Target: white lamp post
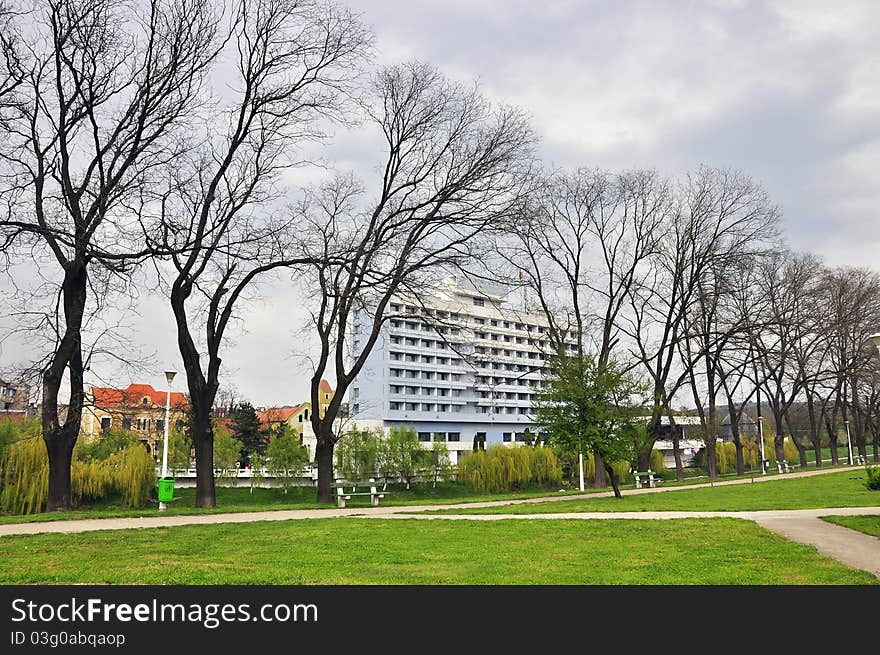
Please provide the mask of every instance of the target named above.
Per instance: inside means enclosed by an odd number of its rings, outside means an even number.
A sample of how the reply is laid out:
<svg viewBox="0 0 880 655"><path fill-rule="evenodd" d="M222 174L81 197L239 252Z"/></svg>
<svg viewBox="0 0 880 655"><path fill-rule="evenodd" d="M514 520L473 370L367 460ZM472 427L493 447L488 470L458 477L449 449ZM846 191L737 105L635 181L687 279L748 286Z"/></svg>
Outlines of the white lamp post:
<svg viewBox="0 0 880 655"><path fill-rule="evenodd" d="M763 416L758 415L758 424L759 440L761 460L762 475L766 475L765 456L765 451L763 433Z"/></svg>
<svg viewBox="0 0 880 655"><path fill-rule="evenodd" d="M166 401L164 429L163 450L162 472L161 477L163 478L167 477L168 446L169 436L170 402L171 386L176 375L176 371L165 371L165 374L168 386ZM166 509L166 504L160 501L159 508L161 512Z"/></svg>
<svg viewBox="0 0 880 655"><path fill-rule="evenodd" d="M848 457L848 465L853 466L854 462L851 441L850 436L849 421L845 419L844 422L847 437Z"/></svg>

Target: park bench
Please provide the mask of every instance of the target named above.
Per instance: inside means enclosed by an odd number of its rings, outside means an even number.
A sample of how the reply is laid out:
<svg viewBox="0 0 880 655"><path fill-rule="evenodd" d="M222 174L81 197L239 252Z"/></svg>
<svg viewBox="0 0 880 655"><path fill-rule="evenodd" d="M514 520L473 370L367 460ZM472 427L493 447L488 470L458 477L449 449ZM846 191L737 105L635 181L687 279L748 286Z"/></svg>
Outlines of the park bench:
<svg viewBox="0 0 880 655"><path fill-rule="evenodd" d="M662 482L661 478L654 472L650 470L643 472L633 472L636 486L637 489L642 488L646 483L649 488L655 487Z"/></svg>
<svg viewBox="0 0 880 655"><path fill-rule="evenodd" d="M378 491L375 480L372 478L365 482L353 482L342 480L338 480L334 483L338 508L345 508L345 501L350 499L355 496L369 496L371 506L375 507L379 505L379 499L384 498L385 492ZM351 491L345 489L350 487Z"/></svg>

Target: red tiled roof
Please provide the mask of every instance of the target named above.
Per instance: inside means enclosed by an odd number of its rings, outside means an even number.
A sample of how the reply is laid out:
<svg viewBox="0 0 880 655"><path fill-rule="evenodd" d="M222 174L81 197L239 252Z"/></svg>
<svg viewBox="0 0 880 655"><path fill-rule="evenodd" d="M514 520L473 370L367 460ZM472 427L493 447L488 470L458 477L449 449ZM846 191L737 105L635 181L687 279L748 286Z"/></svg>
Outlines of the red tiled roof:
<svg viewBox="0 0 880 655"><path fill-rule="evenodd" d="M164 407L166 402L166 391L157 391L149 384L130 384L127 389L101 388L96 386L92 389L95 405L99 407L127 407L136 405L140 406L144 397L149 398L152 405ZM171 392L171 406L180 409L188 409L188 403L183 392Z"/></svg>
<svg viewBox="0 0 880 655"><path fill-rule="evenodd" d="M334 393L334 389L330 386L329 382L324 379L322 379L319 384L319 391L326 393Z"/></svg>
<svg viewBox="0 0 880 655"><path fill-rule="evenodd" d="M262 427L267 428L271 423L286 422L299 410L302 405L286 406L278 408L272 408L257 413Z"/></svg>

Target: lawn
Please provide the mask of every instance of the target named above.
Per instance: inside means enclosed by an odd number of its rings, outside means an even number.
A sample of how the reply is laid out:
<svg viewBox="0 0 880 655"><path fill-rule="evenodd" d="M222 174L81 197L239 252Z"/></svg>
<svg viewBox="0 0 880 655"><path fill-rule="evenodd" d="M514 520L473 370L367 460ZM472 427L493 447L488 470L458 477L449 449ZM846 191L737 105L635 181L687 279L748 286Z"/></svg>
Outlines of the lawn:
<svg viewBox="0 0 880 655"><path fill-rule="evenodd" d="M303 486L292 487L286 495L281 488L255 488L252 493L249 488L217 486L217 507L213 509L201 509L193 507L195 488L175 488L175 499L162 515L182 515L275 510L316 509L332 507L337 505L318 505L315 501L316 488ZM559 488L533 487L514 493L498 494L478 493L462 484L450 483L439 483L435 489L429 484L414 485L408 490L402 485L389 485L387 496L380 502L384 506L397 506L415 504L436 504L531 498L559 494ZM158 507L155 503L147 507L135 509L125 508L117 499L94 506L61 513L46 513L30 515L0 515L0 524L76 519L134 517L159 515ZM357 497L345 503L347 507L369 507L369 497ZM568 487L566 494L576 494L578 490ZM603 491L590 489L583 493Z"/></svg>
<svg viewBox="0 0 880 655"><path fill-rule="evenodd" d="M866 515L864 516L833 516L821 517L826 521L859 531L872 536L880 537L880 516L876 515Z"/></svg>
<svg viewBox="0 0 880 655"><path fill-rule="evenodd" d="M579 512L671 510L676 511L737 511L834 507L880 506L880 492L867 490L865 486L866 474L864 469L851 469L843 472L792 479L782 479L758 483L676 490L669 492L637 495L624 493L623 499L607 498L588 498L564 501L514 505L507 507L477 508L447 511L456 513L509 514Z"/></svg>
<svg viewBox="0 0 880 655"><path fill-rule="evenodd" d="M875 577L819 555L813 548L787 541L746 520L727 519L646 521L636 520L581 521L571 520L501 521L383 520L341 518L61 534L0 537L0 584L33 583L304 584L877 584Z"/></svg>

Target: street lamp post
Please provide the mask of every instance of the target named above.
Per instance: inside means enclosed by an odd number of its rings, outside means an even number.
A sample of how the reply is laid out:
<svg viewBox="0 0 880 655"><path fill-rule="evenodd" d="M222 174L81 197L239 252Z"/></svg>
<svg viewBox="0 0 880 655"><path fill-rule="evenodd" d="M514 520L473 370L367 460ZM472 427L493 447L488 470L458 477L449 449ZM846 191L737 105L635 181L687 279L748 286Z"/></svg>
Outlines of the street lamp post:
<svg viewBox="0 0 880 655"><path fill-rule="evenodd" d="M758 420L759 443L760 449L761 461L762 475L766 475L765 455L765 451L763 433L763 416L759 415Z"/></svg>
<svg viewBox="0 0 880 655"><path fill-rule="evenodd" d="M854 462L850 434L849 421L845 418L844 423L847 437L848 457L848 465L851 466L855 463Z"/></svg>
<svg viewBox="0 0 880 655"><path fill-rule="evenodd" d="M163 447L162 472L161 477L166 479L167 475L168 450L170 411L170 404L171 386L176 375L176 371L165 371L168 388L166 398ZM159 507L160 511L166 510L166 503L160 502Z"/></svg>

